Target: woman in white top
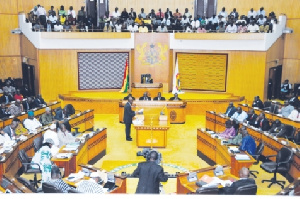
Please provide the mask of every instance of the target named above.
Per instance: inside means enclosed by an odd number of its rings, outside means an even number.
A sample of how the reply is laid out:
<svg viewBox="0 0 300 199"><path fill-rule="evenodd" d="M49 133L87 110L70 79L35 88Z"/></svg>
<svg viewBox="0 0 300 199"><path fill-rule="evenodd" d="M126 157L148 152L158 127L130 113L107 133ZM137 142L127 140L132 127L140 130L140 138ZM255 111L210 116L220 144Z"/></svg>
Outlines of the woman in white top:
<svg viewBox="0 0 300 199"><path fill-rule="evenodd" d="M76 138L68 131L63 123L61 123L58 131L59 146L61 147L68 144L73 143L76 141Z"/></svg>
<svg viewBox="0 0 300 199"><path fill-rule="evenodd" d="M68 11L68 16L71 15L72 15L72 16L75 20L76 16L76 13L73 9L73 5L72 7L71 5Z"/></svg>

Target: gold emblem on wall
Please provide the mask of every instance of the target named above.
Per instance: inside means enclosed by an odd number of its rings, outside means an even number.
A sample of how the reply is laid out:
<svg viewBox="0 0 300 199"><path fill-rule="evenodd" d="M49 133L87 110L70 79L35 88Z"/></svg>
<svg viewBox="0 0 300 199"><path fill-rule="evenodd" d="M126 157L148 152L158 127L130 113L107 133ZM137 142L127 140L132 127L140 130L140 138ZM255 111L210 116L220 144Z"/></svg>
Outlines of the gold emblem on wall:
<svg viewBox="0 0 300 199"><path fill-rule="evenodd" d="M168 45L164 45L158 42L156 43L151 43L145 42L142 44L137 46L136 48L139 54L138 59L138 60L142 62L143 65L147 65L151 66L158 65L162 65L166 59L166 53L168 49Z"/></svg>
<svg viewBox="0 0 300 199"><path fill-rule="evenodd" d="M170 119L173 121L175 121L176 117L177 119L177 114L173 109L170 113Z"/></svg>

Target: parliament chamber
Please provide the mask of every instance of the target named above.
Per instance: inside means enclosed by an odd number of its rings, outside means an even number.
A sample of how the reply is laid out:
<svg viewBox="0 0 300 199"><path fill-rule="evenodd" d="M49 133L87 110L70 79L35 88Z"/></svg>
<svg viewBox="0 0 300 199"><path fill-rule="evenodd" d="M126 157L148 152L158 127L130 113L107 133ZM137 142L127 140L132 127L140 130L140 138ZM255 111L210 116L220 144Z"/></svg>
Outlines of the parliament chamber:
<svg viewBox="0 0 300 199"><path fill-rule="evenodd" d="M149 161L147 150L156 150L160 156L159 163L168 178L168 182L160 182L160 195L186 194L225 195L228 188L243 180L243 171L249 171L247 178L254 186L241 186L228 195L282 195L298 196L300 173L300 44L300 0L283 1L261 0L244 1L240 0L88 0L84 1L74 0L12 0L3 3L0 9L1 30L0 67L0 193L82 193L135 194L140 178L133 175L140 162ZM135 112L130 128L131 140L127 138L126 129L129 121L125 116L128 107ZM36 157L40 155L43 160L46 148L50 154L46 162L36 163ZM64 189L53 182L59 182L70 188ZM250 149L249 142L254 143L254 152ZM57 166L59 175L52 174Z"/></svg>

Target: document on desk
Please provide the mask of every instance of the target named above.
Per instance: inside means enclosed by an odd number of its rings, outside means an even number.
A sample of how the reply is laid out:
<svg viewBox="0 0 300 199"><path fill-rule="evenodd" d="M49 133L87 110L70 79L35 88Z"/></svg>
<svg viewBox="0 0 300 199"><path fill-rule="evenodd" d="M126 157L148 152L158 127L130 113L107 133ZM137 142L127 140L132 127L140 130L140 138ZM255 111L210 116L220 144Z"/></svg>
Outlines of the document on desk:
<svg viewBox="0 0 300 199"><path fill-rule="evenodd" d="M229 152L233 151L235 153L239 153L240 152L238 147L230 146L229 148L228 146L228 150Z"/></svg>
<svg viewBox="0 0 300 199"><path fill-rule="evenodd" d="M60 159L64 159L71 158L73 154L71 153L58 153L57 155L56 153L56 158Z"/></svg>
<svg viewBox="0 0 300 199"><path fill-rule="evenodd" d="M84 177L84 173L83 172L79 172L77 173L71 173L67 179L68 181L73 182L77 181L78 180L83 178Z"/></svg>
<svg viewBox="0 0 300 199"><path fill-rule="evenodd" d="M238 160L250 160L250 157L248 155L244 154L237 154L236 156L235 154L235 159Z"/></svg>
<svg viewBox="0 0 300 199"><path fill-rule="evenodd" d="M75 142L73 143L67 144L63 150L68 151L76 151L78 148L80 144L80 143Z"/></svg>

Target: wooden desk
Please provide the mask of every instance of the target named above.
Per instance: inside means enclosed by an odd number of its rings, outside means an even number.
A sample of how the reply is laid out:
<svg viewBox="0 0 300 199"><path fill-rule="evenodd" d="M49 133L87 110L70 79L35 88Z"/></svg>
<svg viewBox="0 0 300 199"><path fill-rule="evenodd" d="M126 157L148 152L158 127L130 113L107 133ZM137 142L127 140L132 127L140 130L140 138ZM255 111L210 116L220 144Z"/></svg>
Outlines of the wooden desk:
<svg viewBox="0 0 300 199"><path fill-rule="evenodd" d="M208 163L212 162L211 164L227 165L231 167L231 174L238 176L239 170L243 167L249 168L255 161L253 157L249 154L250 160L237 160L235 159L235 155L229 152L227 146L221 144L221 140L219 139L212 138L210 134L198 128L197 133L197 153L200 158L209 159Z"/></svg>
<svg viewBox="0 0 300 199"><path fill-rule="evenodd" d="M154 115L159 116L161 111L164 111L165 113L168 117L168 122L172 124L184 124L186 119L186 107L187 103L184 101L141 101L135 100L137 101L133 101L133 103L132 108L135 110L144 108L144 115ZM121 100L119 103L119 120L122 124L123 122L124 110L124 106L126 105L127 101Z"/></svg>
<svg viewBox="0 0 300 199"><path fill-rule="evenodd" d="M158 92L163 92L163 84L161 83L144 84L140 83L132 83L131 87L132 93L131 91L132 95L133 96L137 99L139 99L139 97L142 97L145 92L148 92L148 97L151 97L152 99L157 96Z"/></svg>
<svg viewBox="0 0 300 199"><path fill-rule="evenodd" d="M88 130L93 130L94 120L94 111L93 109L91 110L87 110L83 112L76 114L72 115L69 120L69 122L71 126L71 128L78 127L80 132L84 132Z"/></svg>
<svg viewBox="0 0 300 199"><path fill-rule="evenodd" d="M187 178L189 174L187 173L179 173L177 177L177 194L180 194L195 193L196 191L199 187L197 186L195 181L193 182L189 182ZM190 172L196 172L198 180L203 176L206 175L213 177L214 175L214 173L213 172L216 167L217 166L212 166L210 167L201 169L193 171ZM238 178L230 173L230 167L226 166L223 166L224 174L224 175L218 177L223 180L230 180L232 179L237 180Z"/></svg>
<svg viewBox="0 0 300 199"><path fill-rule="evenodd" d="M66 159L62 159L52 158L52 160L58 167L62 167L65 168L65 176L67 176L71 173L75 173L79 171L81 169L80 164L87 164L97 157L97 160L104 156L106 154L107 138L107 130L106 128L96 132L95 133L91 138L87 138L85 142L80 145L77 150L77 152L75 151L71 151L72 154L73 152L73 157ZM62 149L66 146L64 146L60 149L59 153L70 153L70 151L65 151Z"/></svg>
<svg viewBox="0 0 300 199"><path fill-rule="evenodd" d="M206 111L206 129L209 130L210 130L215 132L216 130L216 116L215 112L211 111Z"/></svg>
<svg viewBox="0 0 300 199"><path fill-rule="evenodd" d="M143 125L133 125L136 130L136 143L137 147L152 147L150 146L157 148L165 148L167 145L167 132L169 128L169 127L166 121L161 121L155 120L151 126L151 122L146 120Z"/></svg>

